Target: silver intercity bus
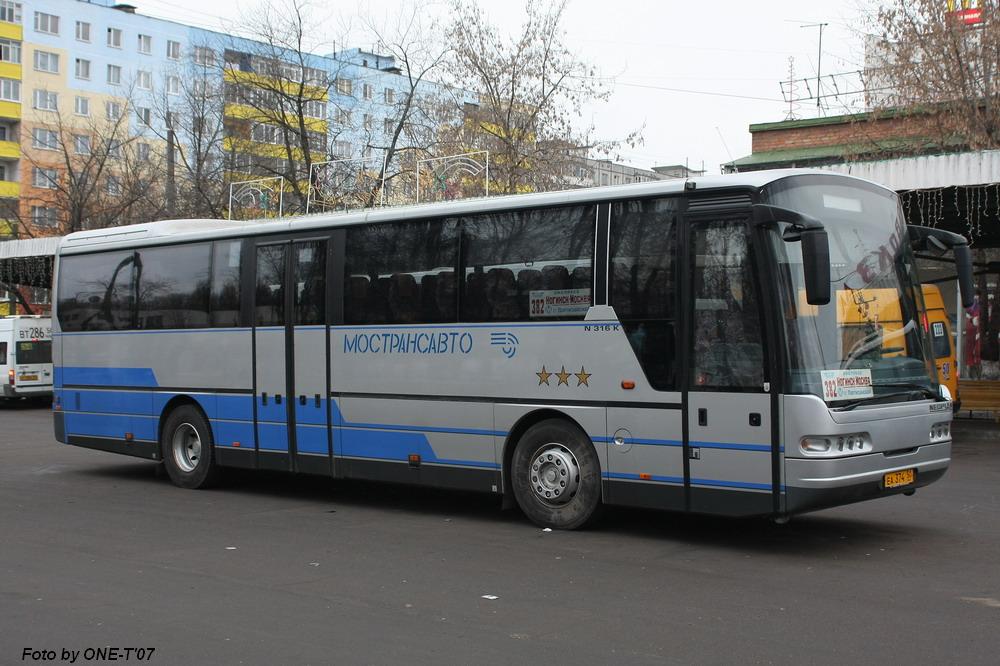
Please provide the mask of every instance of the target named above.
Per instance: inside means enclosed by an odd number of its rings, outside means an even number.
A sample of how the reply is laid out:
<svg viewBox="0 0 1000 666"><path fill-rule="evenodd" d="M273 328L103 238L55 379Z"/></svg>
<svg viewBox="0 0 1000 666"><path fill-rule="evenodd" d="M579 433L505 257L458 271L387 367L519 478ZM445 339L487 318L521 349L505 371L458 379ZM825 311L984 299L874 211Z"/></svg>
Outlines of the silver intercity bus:
<svg viewBox="0 0 1000 666"><path fill-rule="evenodd" d="M174 484L202 488L228 466L479 490L501 495L539 525L571 529L586 524L602 503L778 519L805 511L912 491L943 476L950 461L950 396L937 383L914 252L954 252L966 298L972 298L968 247L961 235L906 226L894 192L856 178L809 171L777 171L248 222L208 220L169 221L71 234L58 250L55 316L55 432L60 442L162 461ZM882 328L873 294L896 293L901 322Z"/></svg>

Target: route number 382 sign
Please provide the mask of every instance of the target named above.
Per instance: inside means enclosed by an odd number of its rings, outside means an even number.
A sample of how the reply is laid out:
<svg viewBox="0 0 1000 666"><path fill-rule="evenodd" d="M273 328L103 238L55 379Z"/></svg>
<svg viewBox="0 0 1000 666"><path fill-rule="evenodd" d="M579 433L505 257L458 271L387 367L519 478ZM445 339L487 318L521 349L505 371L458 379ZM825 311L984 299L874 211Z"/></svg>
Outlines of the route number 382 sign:
<svg viewBox="0 0 1000 666"><path fill-rule="evenodd" d="M843 369L841 370L827 370L821 371L821 378L823 386L823 396L824 400L858 399L872 397L873 393L870 369Z"/></svg>

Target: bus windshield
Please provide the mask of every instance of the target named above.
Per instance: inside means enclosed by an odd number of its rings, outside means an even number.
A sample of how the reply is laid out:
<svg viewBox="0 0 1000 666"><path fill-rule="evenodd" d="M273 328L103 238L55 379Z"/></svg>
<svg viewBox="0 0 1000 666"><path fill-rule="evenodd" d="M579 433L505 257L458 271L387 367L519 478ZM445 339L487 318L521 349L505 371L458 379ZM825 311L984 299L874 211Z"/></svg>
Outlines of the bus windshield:
<svg viewBox="0 0 1000 666"><path fill-rule="evenodd" d="M923 300L903 216L894 193L861 183L847 185L836 177L802 176L777 181L766 188L767 202L810 215L823 222L829 237L831 268L831 300L827 305L815 306L806 303L800 243L783 241L780 230L772 235L778 263L789 386L788 393L812 393L833 404L896 395L905 400L908 391L918 390L924 395L937 394L937 378L926 328Z"/></svg>

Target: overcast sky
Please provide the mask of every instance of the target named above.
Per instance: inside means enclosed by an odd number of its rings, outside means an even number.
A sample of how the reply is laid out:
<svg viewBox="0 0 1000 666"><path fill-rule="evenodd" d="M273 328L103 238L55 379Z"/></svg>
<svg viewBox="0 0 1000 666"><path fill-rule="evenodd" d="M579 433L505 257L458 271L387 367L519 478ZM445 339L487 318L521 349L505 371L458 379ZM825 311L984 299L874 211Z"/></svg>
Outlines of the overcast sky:
<svg viewBox="0 0 1000 666"><path fill-rule="evenodd" d="M593 106L581 121L581 128L593 122L598 139L619 139L643 125L644 145L622 149L621 161L643 167L680 163L717 173L720 163L750 154L749 123L783 120L788 111L778 83L787 77L789 56L794 56L797 79L816 75L818 29L800 27L804 24L824 22L822 73L855 71L862 66L862 10L866 0L786 0L687 2L672 0L621 2L614 0L570 0L565 20L567 40L579 56L594 64L603 76L615 79L611 100ZM252 0L134 0L140 13L216 29L226 27L244 11L256 6ZM339 41L344 37L344 24L355 25L350 46L371 47L353 19L360 11L392 12L399 4L388 0L341 1L313 0L323 15L337 17L327 26L317 26L317 33ZM523 0L480 0L493 21L514 31L523 17ZM816 109L807 105L797 111L802 116L816 115ZM442 15L443 5L429 5L428 15Z"/></svg>

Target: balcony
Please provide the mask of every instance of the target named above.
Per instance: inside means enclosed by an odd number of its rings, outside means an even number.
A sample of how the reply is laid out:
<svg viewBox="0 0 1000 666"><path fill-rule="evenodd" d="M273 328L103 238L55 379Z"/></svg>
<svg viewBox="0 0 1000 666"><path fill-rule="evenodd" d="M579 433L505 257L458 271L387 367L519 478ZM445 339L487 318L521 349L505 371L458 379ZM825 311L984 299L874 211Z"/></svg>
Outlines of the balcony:
<svg viewBox="0 0 1000 666"><path fill-rule="evenodd" d="M0 198L19 198L20 194L20 183L11 181L0 181Z"/></svg>
<svg viewBox="0 0 1000 666"><path fill-rule="evenodd" d="M19 159L21 156L21 148L18 142L6 140L0 140L0 159Z"/></svg>
<svg viewBox="0 0 1000 666"><path fill-rule="evenodd" d="M21 119L22 115L20 102L0 101L0 118L11 119Z"/></svg>
<svg viewBox="0 0 1000 666"><path fill-rule="evenodd" d="M16 41L23 41L23 29L22 25L5 21L0 21L0 38L3 38Z"/></svg>

